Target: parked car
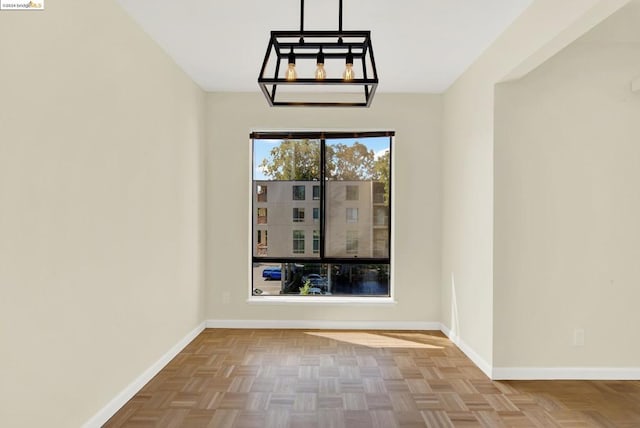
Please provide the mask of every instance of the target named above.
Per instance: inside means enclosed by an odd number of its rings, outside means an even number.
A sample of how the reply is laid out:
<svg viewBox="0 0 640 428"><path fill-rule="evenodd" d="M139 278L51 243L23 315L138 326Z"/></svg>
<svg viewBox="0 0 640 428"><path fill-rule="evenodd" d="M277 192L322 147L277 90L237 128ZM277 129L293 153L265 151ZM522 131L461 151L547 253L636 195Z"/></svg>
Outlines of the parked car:
<svg viewBox="0 0 640 428"><path fill-rule="evenodd" d="M324 277L318 274L310 274L303 277L303 282L309 281L312 287L318 288L322 290L326 290L328 285L327 279Z"/></svg>
<svg viewBox="0 0 640 428"><path fill-rule="evenodd" d="M281 269L278 267L268 267L262 270L262 277L266 280L280 280L281 278Z"/></svg>

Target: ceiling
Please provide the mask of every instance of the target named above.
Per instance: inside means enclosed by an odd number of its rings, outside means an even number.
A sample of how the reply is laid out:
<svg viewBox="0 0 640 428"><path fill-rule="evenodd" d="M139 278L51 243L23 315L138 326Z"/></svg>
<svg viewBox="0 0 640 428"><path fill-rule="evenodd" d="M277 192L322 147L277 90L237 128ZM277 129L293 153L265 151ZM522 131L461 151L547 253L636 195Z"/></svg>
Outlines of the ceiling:
<svg viewBox="0 0 640 428"><path fill-rule="evenodd" d="M343 30L371 30L373 46L380 80L378 92L399 92L440 93L446 90L468 67L533 0L343 0ZM257 80L271 30L298 30L300 23L300 0L190 0L186 2L171 0L117 0L131 17L155 40L196 83L206 91L247 92L259 91ZM306 0L305 5L305 30L338 30L338 0Z"/></svg>

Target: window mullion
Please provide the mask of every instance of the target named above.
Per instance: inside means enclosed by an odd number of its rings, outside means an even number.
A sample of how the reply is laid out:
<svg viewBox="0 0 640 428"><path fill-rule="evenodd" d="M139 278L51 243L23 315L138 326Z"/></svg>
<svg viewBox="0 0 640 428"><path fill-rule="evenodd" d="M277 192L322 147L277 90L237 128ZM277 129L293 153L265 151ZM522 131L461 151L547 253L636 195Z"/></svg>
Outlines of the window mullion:
<svg viewBox="0 0 640 428"><path fill-rule="evenodd" d="M325 256L325 230L326 226L325 203L325 193L326 195L325 187L326 179L325 181L326 171L326 154L325 150L326 146L326 141L324 137L320 139L320 211L320 217L319 221L320 225L320 249L319 256L320 260L323 260Z"/></svg>

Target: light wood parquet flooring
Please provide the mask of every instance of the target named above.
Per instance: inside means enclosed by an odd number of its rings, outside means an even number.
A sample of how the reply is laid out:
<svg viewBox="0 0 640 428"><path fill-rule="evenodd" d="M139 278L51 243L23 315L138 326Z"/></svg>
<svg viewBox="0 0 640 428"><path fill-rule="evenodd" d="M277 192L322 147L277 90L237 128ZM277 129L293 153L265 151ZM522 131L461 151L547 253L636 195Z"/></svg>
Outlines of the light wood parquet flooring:
<svg viewBox="0 0 640 428"><path fill-rule="evenodd" d="M494 382L488 379L467 357L440 332L269 330L206 329L106 423L104 427L298 428L492 427L640 427L640 381L528 381Z"/></svg>

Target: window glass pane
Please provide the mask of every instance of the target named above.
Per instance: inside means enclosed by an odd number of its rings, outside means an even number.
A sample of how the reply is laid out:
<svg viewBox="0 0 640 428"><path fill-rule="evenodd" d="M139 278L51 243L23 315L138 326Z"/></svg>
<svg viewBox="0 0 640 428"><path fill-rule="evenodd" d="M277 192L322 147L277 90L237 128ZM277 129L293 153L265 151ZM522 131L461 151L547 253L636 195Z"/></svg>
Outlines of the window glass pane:
<svg viewBox="0 0 640 428"><path fill-rule="evenodd" d="M304 208L293 208L293 222L304 222L305 217L305 213Z"/></svg>
<svg viewBox="0 0 640 428"><path fill-rule="evenodd" d="M346 200L353 201L357 201L358 199L359 193L359 187L355 185L347 185L346 188Z"/></svg>
<svg viewBox="0 0 640 428"><path fill-rule="evenodd" d="M257 220L257 224L267 224L267 208L258 208L258 211L257 216L258 216Z"/></svg>
<svg viewBox="0 0 640 428"><path fill-rule="evenodd" d="M389 296L389 264L345 264L295 263L253 263L253 295L340 296Z"/></svg>
<svg viewBox="0 0 640 428"><path fill-rule="evenodd" d="M257 197L257 202L267 202L267 186L263 184L262 185L258 184L256 189Z"/></svg>
<svg viewBox="0 0 640 428"><path fill-rule="evenodd" d="M305 243L305 239L311 240L313 231L319 229L316 223L306 220L307 213L320 207L320 201L305 197L315 186L319 188L320 174L320 139L282 140L254 139L253 144L254 212L253 219L254 241L253 256L274 258L281 257L319 257L319 253L304 252L312 247L312 242ZM259 241L257 234L258 225L265 232ZM299 232L294 245L293 240L294 229ZM269 234L269 246L266 245L266 234L267 230Z"/></svg>
<svg viewBox="0 0 640 428"><path fill-rule="evenodd" d="M319 253L320 247L320 236L319 231L315 230L313 232L313 253Z"/></svg>
<svg viewBox="0 0 640 428"><path fill-rule="evenodd" d="M333 138L327 135L325 140L317 139L253 139L253 281L253 295L354 296L390 296L389 272L390 240L391 137Z"/></svg>
<svg viewBox="0 0 640 428"><path fill-rule="evenodd" d="M326 203L325 257L340 258L389 258L389 226L388 222L390 177L390 137L372 137L356 139L328 139L325 146L327 163L326 168L325 205Z"/></svg>
<svg viewBox="0 0 640 428"><path fill-rule="evenodd" d="M293 185L292 189L293 191L292 199L295 200L305 200L305 186L303 185Z"/></svg>
<svg viewBox="0 0 640 428"><path fill-rule="evenodd" d="M346 211L346 222L349 223L357 223L358 221L358 208L347 208Z"/></svg>
<svg viewBox="0 0 640 428"><path fill-rule="evenodd" d="M305 252L305 235L304 231L300 230L294 230L293 233L293 254L304 254Z"/></svg>

